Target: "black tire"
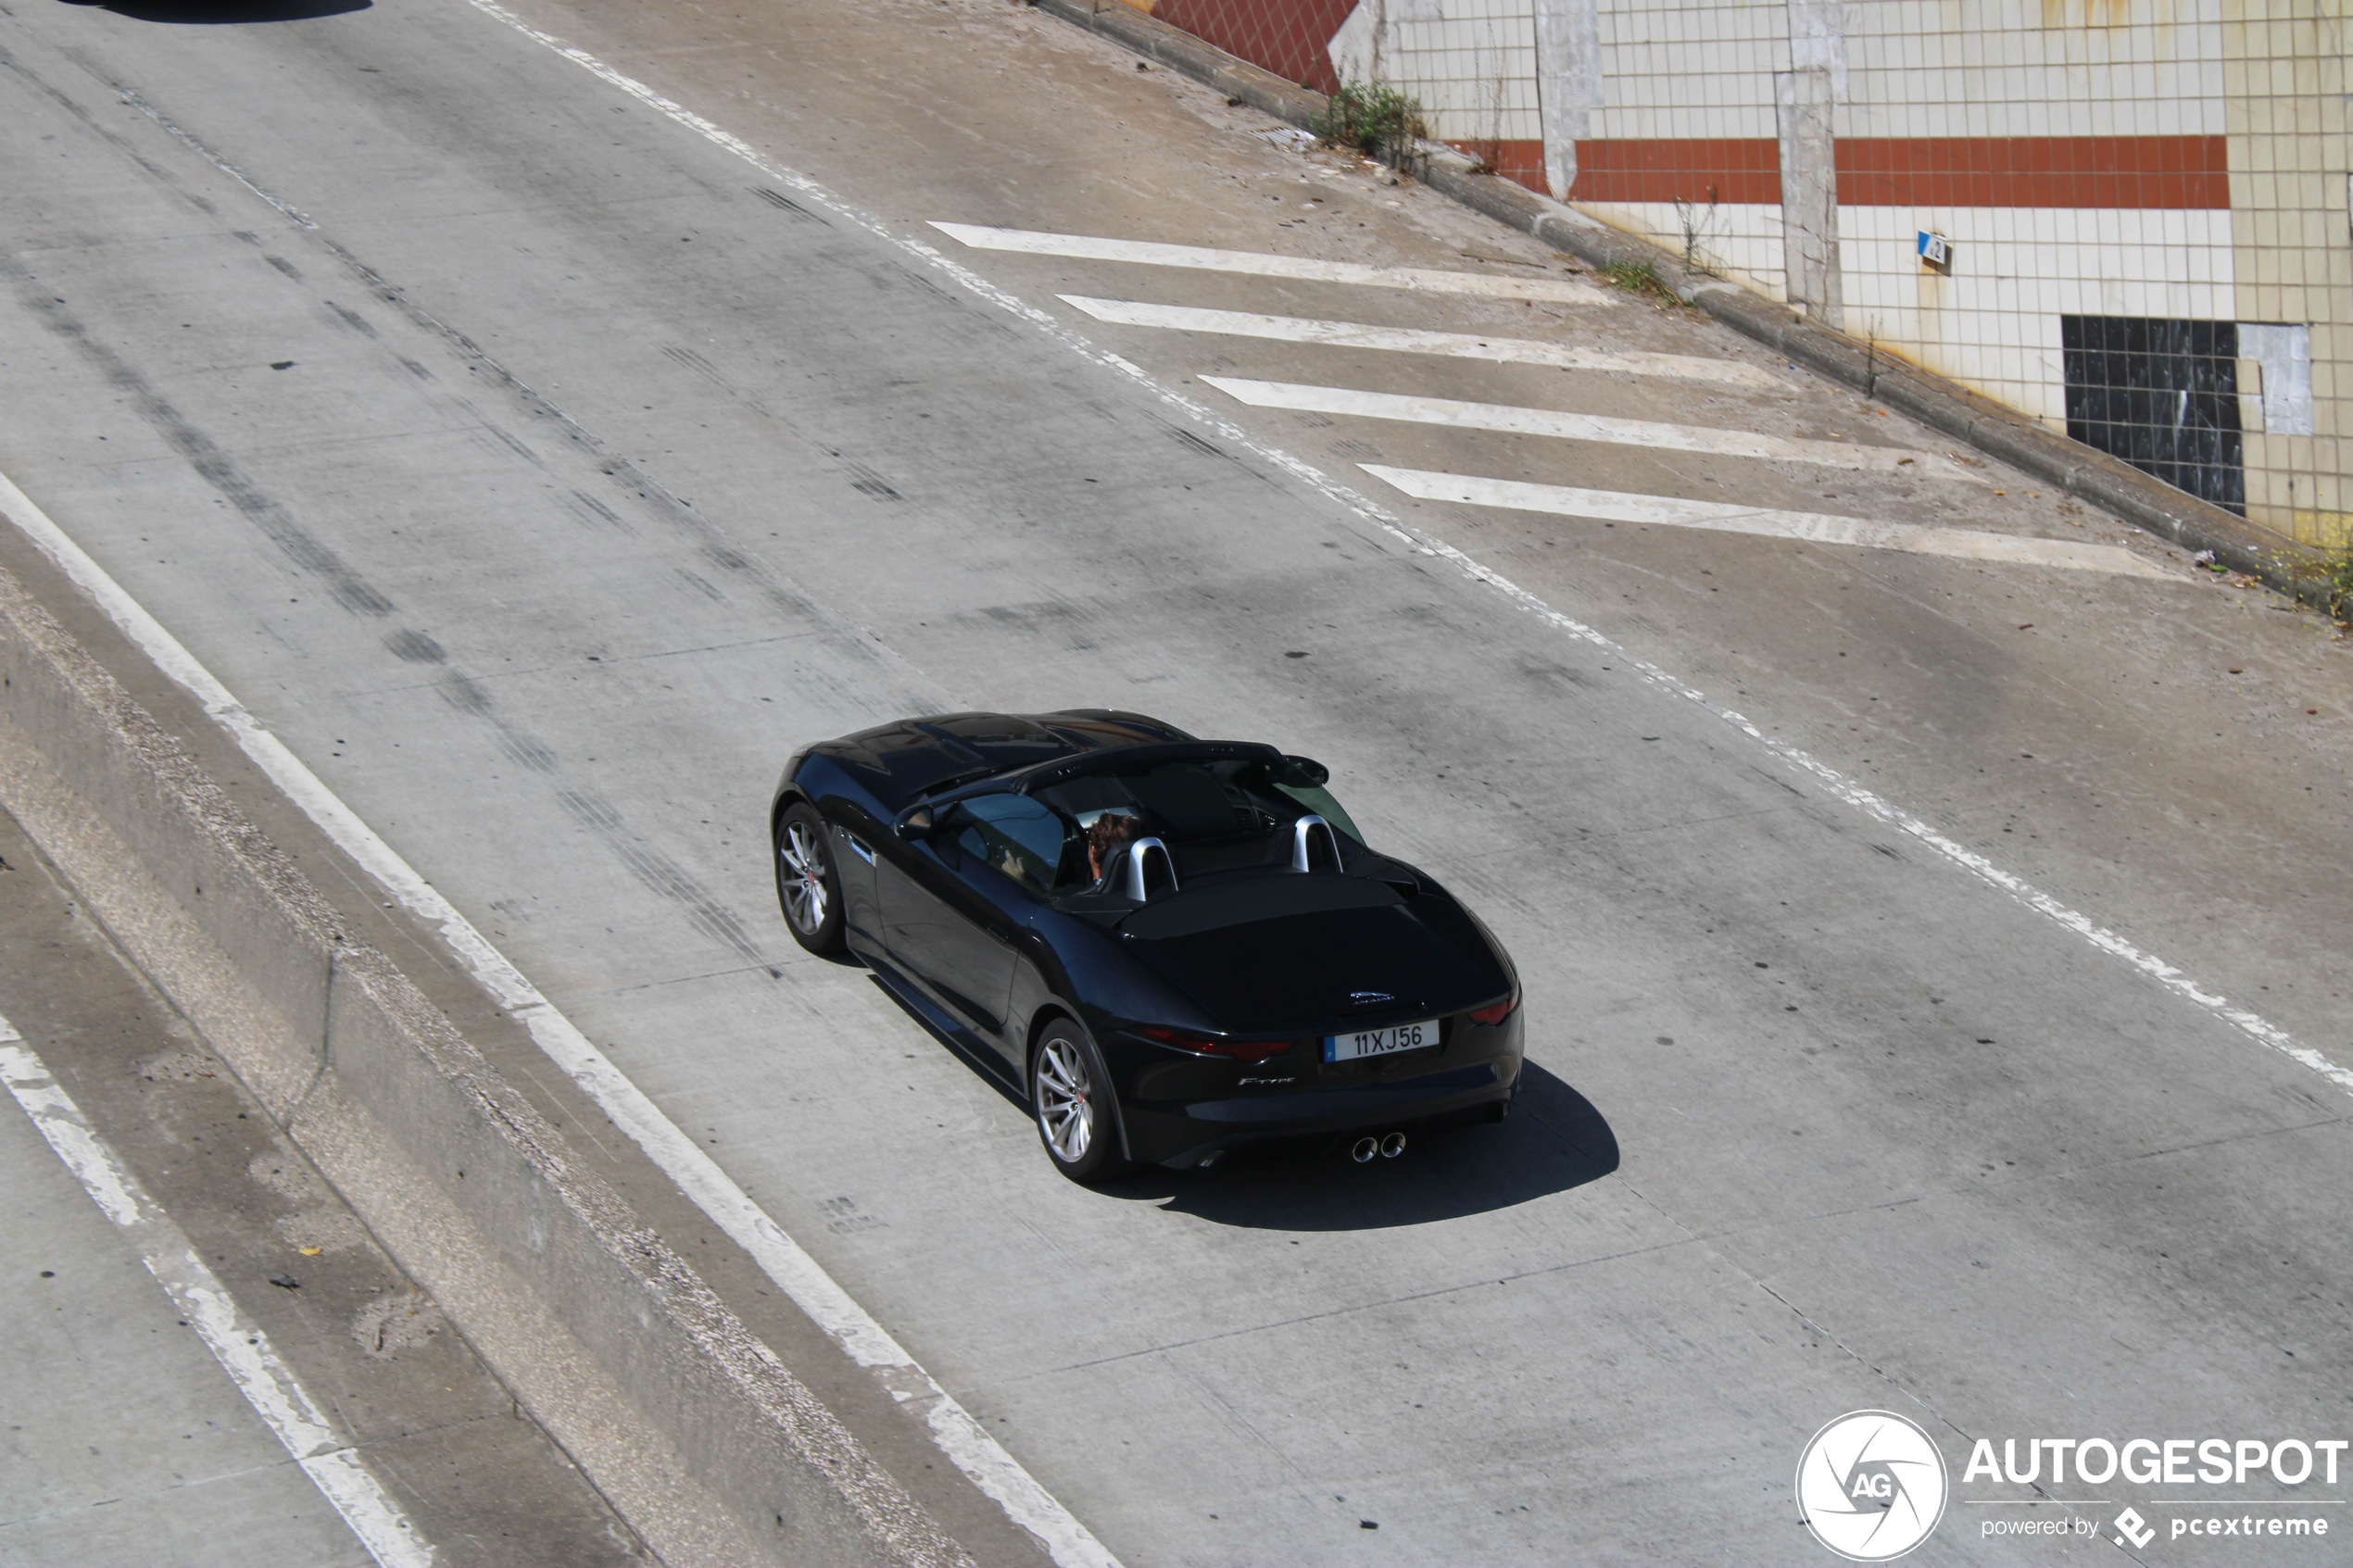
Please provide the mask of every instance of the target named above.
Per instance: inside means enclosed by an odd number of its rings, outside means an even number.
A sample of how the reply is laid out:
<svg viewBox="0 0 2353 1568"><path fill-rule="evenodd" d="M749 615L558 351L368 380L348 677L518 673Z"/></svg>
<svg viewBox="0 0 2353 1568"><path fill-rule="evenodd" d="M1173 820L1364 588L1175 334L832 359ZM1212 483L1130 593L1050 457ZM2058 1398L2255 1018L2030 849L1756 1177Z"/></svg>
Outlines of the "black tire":
<svg viewBox="0 0 2353 1568"><path fill-rule="evenodd" d="M830 830L812 807L796 802L778 818L774 844L780 908L794 938L805 950L823 956L840 952L844 947L841 885L832 852Z"/></svg>
<svg viewBox="0 0 2353 1568"><path fill-rule="evenodd" d="M1032 1057L1028 1098L1040 1139L1056 1169L1071 1180L1090 1185L1132 1173L1136 1166L1121 1154L1118 1124L1110 1077L1093 1043L1067 1020L1048 1026Z"/></svg>

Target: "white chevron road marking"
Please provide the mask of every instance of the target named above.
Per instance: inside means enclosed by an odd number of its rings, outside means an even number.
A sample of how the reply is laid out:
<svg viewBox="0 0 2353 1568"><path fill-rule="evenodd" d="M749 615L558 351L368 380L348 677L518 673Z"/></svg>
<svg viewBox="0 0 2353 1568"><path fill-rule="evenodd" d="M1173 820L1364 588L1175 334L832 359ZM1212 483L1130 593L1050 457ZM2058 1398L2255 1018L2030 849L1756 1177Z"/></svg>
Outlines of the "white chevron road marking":
<svg viewBox="0 0 2353 1568"><path fill-rule="evenodd" d="M1261 253L934 221L929 225L973 248L1389 288L1411 291L1577 305L1601 305L1607 296L1592 285L1565 279L1497 277L1437 270L1378 267Z"/></svg>
<svg viewBox="0 0 2353 1568"><path fill-rule="evenodd" d="M1360 465L1365 471L1416 498L1640 524L1693 528L1820 543L1890 549L1994 562L2060 568L2167 580L2175 575L2121 547L2028 537L1881 522L1842 516L1743 507L1731 504L1548 485L1372 465Z"/></svg>
<svg viewBox="0 0 2353 1568"><path fill-rule="evenodd" d="M1330 387L1207 376L1199 379L1251 406L1701 453L1716 456L1784 460L1860 471L1904 473L1982 483L1971 471L1931 453L1828 441L1780 437L1755 433Z"/></svg>
<svg viewBox="0 0 2353 1568"><path fill-rule="evenodd" d="M1783 390L1782 383L1762 370L1732 360L1645 352L1613 352L1529 339L1383 327L1344 321L1257 314L1065 295L1057 296L1097 320L1115 324L1248 337L1338 347L1408 353L1699 381L1766 390Z"/></svg>

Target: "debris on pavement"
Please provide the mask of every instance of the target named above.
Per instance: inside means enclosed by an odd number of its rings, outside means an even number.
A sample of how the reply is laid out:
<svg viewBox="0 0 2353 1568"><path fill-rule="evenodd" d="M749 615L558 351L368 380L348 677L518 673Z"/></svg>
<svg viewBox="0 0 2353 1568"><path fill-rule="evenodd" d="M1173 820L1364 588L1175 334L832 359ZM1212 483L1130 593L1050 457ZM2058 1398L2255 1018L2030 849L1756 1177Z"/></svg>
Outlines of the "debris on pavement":
<svg viewBox="0 0 2353 1568"><path fill-rule="evenodd" d="M1256 138L1286 150L1303 152L1311 150L1318 144L1318 138L1310 132L1291 126L1250 132Z"/></svg>

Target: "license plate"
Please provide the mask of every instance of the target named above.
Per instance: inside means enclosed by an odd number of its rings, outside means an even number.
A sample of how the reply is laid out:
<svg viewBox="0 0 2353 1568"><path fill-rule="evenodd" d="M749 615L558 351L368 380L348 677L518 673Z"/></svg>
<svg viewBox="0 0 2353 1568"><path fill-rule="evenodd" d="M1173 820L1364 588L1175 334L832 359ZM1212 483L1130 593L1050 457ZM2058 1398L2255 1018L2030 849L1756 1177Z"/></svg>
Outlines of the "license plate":
<svg viewBox="0 0 2353 1568"><path fill-rule="evenodd" d="M1440 1021L1433 1020L1407 1023L1384 1029L1326 1036L1324 1042L1324 1060L1343 1061L1430 1047L1440 1044Z"/></svg>

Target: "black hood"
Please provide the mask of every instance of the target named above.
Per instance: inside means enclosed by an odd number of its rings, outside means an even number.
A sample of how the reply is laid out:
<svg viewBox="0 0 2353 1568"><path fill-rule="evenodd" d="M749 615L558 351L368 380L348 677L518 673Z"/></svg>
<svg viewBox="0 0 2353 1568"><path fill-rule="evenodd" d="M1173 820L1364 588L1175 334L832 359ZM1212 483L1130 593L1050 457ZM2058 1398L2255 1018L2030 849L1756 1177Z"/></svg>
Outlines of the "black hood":
<svg viewBox="0 0 2353 1568"><path fill-rule="evenodd" d="M1279 874L1239 884L1207 885L1158 898L1120 923L1123 946L1196 1002L1220 1028L1254 1035L1329 1030L1356 1022L1451 1013L1494 1000L1511 989L1511 972L1484 934L1443 892L1427 891L1409 898L1387 883L1351 876ZM1227 909L1255 916L1242 921L1217 918Z"/></svg>

